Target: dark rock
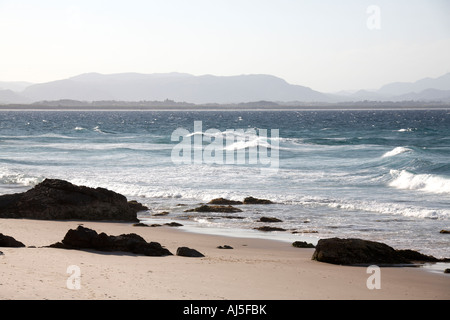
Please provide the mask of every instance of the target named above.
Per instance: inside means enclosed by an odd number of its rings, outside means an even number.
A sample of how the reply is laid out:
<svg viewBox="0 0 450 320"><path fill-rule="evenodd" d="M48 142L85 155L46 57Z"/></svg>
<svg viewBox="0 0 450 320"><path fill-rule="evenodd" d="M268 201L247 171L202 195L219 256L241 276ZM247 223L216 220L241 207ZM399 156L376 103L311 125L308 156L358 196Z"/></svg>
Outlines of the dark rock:
<svg viewBox="0 0 450 320"><path fill-rule="evenodd" d="M439 262L440 260L432 256L426 255L423 254L416 251L407 249L408 250L396 250L401 256L408 260L412 262Z"/></svg>
<svg viewBox="0 0 450 320"><path fill-rule="evenodd" d="M444 270L444 273L449 274L450 272L450 268L448 268Z"/></svg>
<svg viewBox="0 0 450 320"><path fill-rule="evenodd" d="M407 264L410 262L398 254L393 248L382 243L357 239L345 239L334 238L330 239L320 239L313 255L313 260L335 264L347 265L362 264Z"/></svg>
<svg viewBox="0 0 450 320"><path fill-rule="evenodd" d="M82 250L91 249L99 251L112 252L127 252L149 256L164 256L173 255L170 251L163 247L158 242L147 242L140 236L136 234L126 234L118 236L109 236L104 233L99 234L94 230L86 228L82 226L78 226L77 230L69 230L64 238L61 242L51 245L52 248L71 249L75 249Z"/></svg>
<svg viewBox="0 0 450 320"><path fill-rule="evenodd" d="M169 212L166 211L152 215L155 216L165 216L169 214Z"/></svg>
<svg viewBox="0 0 450 320"><path fill-rule="evenodd" d="M134 224L132 225L135 227L148 227L150 226L144 223L140 223L142 222Z"/></svg>
<svg viewBox="0 0 450 320"><path fill-rule="evenodd" d="M22 242L18 241L12 237L1 234L0 235L0 247L19 248L25 247L25 246Z"/></svg>
<svg viewBox="0 0 450 320"><path fill-rule="evenodd" d="M305 242L306 241L296 241L292 243L292 246L299 248L315 248L315 246L313 244Z"/></svg>
<svg viewBox="0 0 450 320"><path fill-rule="evenodd" d="M103 188L90 188L83 186L77 186L63 180L47 179L32 189L24 193L0 196L0 218L51 220L83 220L98 221L103 220L126 221L138 221L137 213L145 207L136 203L138 202L128 202L125 196Z"/></svg>
<svg viewBox="0 0 450 320"><path fill-rule="evenodd" d="M303 233L307 233L312 234L319 233L318 231L314 230L293 230L295 231L290 232L294 234Z"/></svg>
<svg viewBox="0 0 450 320"><path fill-rule="evenodd" d="M211 200L208 204L219 205L241 205L244 203L241 201L236 201L222 198L219 198Z"/></svg>
<svg viewBox="0 0 450 320"><path fill-rule="evenodd" d="M204 255L196 250L186 247L179 247L177 250L176 254L177 256L192 257L204 257Z"/></svg>
<svg viewBox="0 0 450 320"><path fill-rule="evenodd" d="M242 216L219 216L217 218L227 219L231 219L242 220L246 218Z"/></svg>
<svg viewBox="0 0 450 320"><path fill-rule="evenodd" d="M441 230L440 233L443 234L450 234L450 230Z"/></svg>
<svg viewBox="0 0 450 320"><path fill-rule="evenodd" d="M259 223L260 222L275 223L282 222L282 220L276 218L270 217L262 217L259 219Z"/></svg>
<svg viewBox="0 0 450 320"><path fill-rule="evenodd" d="M137 212L140 212L149 210L150 209L146 206L134 200L130 201L128 201L128 204L130 207L131 208Z"/></svg>
<svg viewBox="0 0 450 320"><path fill-rule="evenodd" d="M435 262L441 261L431 256L427 256L411 250L396 250L389 246L383 243L358 239L346 239L332 238L319 240L312 258L314 260L335 264L346 265L397 264L412 264L415 262Z"/></svg>
<svg viewBox="0 0 450 320"><path fill-rule="evenodd" d="M261 226L263 227L253 228L260 231L268 232L275 231L286 231L286 229L274 227L268 226Z"/></svg>
<svg viewBox="0 0 450 320"><path fill-rule="evenodd" d="M244 199L243 203L246 204L273 204L273 202L269 200L263 199L259 199L252 197L248 197Z"/></svg>
<svg viewBox="0 0 450 320"><path fill-rule="evenodd" d="M242 210L231 206L225 206L211 205L213 206L207 205L202 205L202 206L192 209L186 210L183 212L224 212L229 213L238 212L242 212Z"/></svg>
<svg viewBox="0 0 450 320"><path fill-rule="evenodd" d="M170 227L179 227L183 226L182 224L175 222L171 222L169 223L163 224Z"/></svg>
<svg viewBox="0 0 450 320"><path fill-rule="evenodd" d="M4 255L4 253L0 251L0 256Z"/></svg>
<svg viewBox="0 0 450 320"><path fill-rule="evenodd" d="M219 246L216 248L221 249L232 249L234 248L228 245L223 245L225 246Z"/></svg>

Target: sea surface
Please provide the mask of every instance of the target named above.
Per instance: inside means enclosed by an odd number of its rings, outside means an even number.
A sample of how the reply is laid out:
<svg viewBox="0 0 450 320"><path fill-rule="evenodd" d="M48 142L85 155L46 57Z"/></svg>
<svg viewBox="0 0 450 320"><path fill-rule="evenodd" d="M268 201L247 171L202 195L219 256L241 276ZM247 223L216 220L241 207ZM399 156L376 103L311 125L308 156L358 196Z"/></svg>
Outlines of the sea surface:
<svg viewBox="0 0 450 320"><path fill-rule="evenodd" d="M272 238L289 241L301 240L316 243L320 238L339 237L355 237L387 243L397 249L412 249L439 257L450 257L450 235L439 233L443 229L450 230L450 110L292 111L267 111L0 111L0 194L23 192L47 178L64 179L76 184L110 189L147 205L151 210L141 213L140 218L145 223L180 222L185 230L231 235ZM185 211L219 197L240 201L249 196L272 200L276 204L238 206L244 211L237 213L194 213ZM279 218L283 222L270 224L288 231L262 232L253 229L268 224L257 221L263 216ZM247 157L245 161L238 161L238 153ZM153 216L166 211L166 216ZM236 157L225 158L233 152Z"/></svg>

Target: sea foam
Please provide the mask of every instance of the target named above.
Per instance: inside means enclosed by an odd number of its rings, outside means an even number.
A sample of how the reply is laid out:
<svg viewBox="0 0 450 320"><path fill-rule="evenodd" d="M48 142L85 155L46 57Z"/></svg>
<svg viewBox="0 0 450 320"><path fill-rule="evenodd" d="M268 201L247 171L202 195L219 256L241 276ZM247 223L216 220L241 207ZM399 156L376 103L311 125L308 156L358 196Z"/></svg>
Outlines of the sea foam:
<svg viewBox="0 0 450 320"><path fill-rule="evenodd" d="M444 194L450 194L450 178L448 178L430 174L414 174L405 170L391 170L390 173L393 179L389 184L392 188L393 187L400 189L413 190L417 190L431 193Z"/></svg>

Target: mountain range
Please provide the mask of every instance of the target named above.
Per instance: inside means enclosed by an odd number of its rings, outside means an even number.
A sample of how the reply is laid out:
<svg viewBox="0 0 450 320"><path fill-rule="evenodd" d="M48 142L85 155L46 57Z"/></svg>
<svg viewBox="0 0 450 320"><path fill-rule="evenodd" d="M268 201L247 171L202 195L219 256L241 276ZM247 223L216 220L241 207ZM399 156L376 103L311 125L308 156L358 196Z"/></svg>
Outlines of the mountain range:
<svg viewBox="0 0 450 320"><path fill-rule="evenodd" d="M28 104L44 101L73 100L90 102L95 101L158 101L171 100L196 104L208 104L212 103L223 104L249 103L259 101L267 101L287 103L335 103L365 101L414 101L450 103L450 72L438 78L426 78L412 83L400 82L387 84L376 90L360 90L355 92L323 93L304 86L290 84L283 79L270 75L259 74L230 76L218 76L208 75L198 76L182 73L166 73L150 74L130 73L110 74L88 73L66 79L38 84L33 84L25 82L0 82L0 104Z"/></svg>

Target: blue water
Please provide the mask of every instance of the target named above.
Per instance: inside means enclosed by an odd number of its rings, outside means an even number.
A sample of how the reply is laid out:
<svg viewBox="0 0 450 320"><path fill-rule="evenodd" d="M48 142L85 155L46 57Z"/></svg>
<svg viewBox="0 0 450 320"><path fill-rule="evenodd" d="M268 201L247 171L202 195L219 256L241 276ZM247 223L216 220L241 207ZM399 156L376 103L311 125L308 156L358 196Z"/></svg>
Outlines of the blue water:
<svg viewBox="0 0 450 320"><path fill-rule="evenodd" d="M293 240L307 238L313 242L326 237L356 237L385 242L397 248L409 248L440 257L450 257L450 236L438 233L443 229L450 229L450 110L398 110L392 111L103 111L88 112L76 111L0 111L0 194L25 191L46 178L57 178L92 187L105 187L137 200L151 208L139 218L150 223L176 220L192 230L285 239ZM178 164L173 163L172 151L179 142L170 139L176 128L184 128L189 134L184 137L188 141L204 137L203 149L229 129L253 130L246 141L238 141L230 147L233 152L248 151L253 147L271 147L270 156L278 155L278 165L269 169L261 163L254 164L197 162ZM244 212L234 214L196 214L183 211L218 197L240 200L248 196L270 199L277 204L269 206L242 206ZM286 232L264 233L252 229L263 224L256 221L262 216L278 217L284 221L276 226L286 228ZM194 121L202 121L202 132L194 132ZM267 129L269 138L263 140L260 129ZM155 218L152 214L169 211L167 216ZM279 137L270 137L274 129L279 129ZM240 216L245 219L228 219L230 215ZM213 128L219 132L207 134L206 130ZM235 131L234 138L239 139L239 132ZM224 152L231 149L224 145Z"/></svg>

